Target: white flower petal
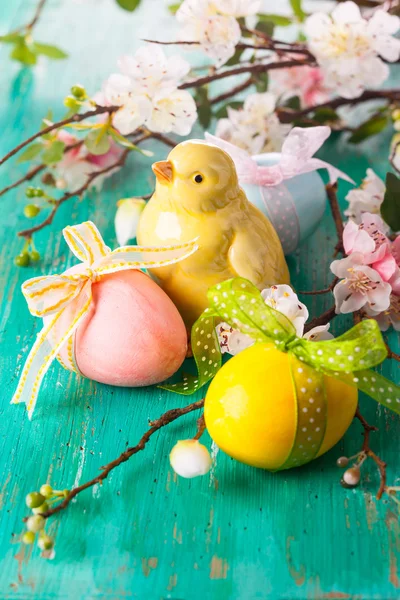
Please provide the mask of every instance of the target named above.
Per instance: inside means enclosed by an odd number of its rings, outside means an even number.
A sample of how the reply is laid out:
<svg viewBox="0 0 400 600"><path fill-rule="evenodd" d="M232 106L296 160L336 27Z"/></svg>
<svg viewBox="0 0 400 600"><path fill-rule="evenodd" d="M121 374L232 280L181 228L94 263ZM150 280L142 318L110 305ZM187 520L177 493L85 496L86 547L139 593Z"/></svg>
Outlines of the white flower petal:
<svg viewBox="0 0 400 600"><path fill-rule="evenodd" d="M260 11L262 2L262 0L214 0L214 4L219 12L225 15L232 16L238 18L253 15Z"/></svg>
<svg viewBox="0 0 400 600"><path fill-rule="evenodd" d="M361 12L359 8L354 2L350 1L346 1L336 6L332 13L332 18L336 24L340 24L347 25L352 23L356 23L362 20Z"/></svg>
<svg viewBox="0 0 400 600"><path fill-rule="evenodd" d="M128 241L136 237L137 228L141 213L146 205L146 203L143 199L137 198L129 198L119 200L114 222L117 240L119 245L122 246L126 245Z"/></svg>
<svg viewBox="0 0 400 600"><path fill-rule="evenodd" d="M303 338L312 341L324 341L329 340L335 337L329 332L330 324L329 322L327 325L323 325L315 327L303 335Z"/></svg>
<svg viewBox="0 0 400 600"><path fill-rule="evenodd" d="M193 125L197 118L197 108L194 100L190 93L184 90L177 90L167 96L157 95L154 99L152 112L147 122L148 127L152 131L164 133L172 132L182 136L190 133Z"/></svg>

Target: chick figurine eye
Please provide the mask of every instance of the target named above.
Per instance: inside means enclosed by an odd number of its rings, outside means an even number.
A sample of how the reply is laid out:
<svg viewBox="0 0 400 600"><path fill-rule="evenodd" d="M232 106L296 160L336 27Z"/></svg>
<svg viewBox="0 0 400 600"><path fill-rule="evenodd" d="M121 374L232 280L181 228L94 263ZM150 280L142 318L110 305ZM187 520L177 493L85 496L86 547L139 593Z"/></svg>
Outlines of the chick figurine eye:
<svg viewBox="0 0 400 600"><path fill-rule="evenodd" d="M199 184L200 183L203 181L203 176L200 174L196 174L194 177L194 181Z"/></svg>

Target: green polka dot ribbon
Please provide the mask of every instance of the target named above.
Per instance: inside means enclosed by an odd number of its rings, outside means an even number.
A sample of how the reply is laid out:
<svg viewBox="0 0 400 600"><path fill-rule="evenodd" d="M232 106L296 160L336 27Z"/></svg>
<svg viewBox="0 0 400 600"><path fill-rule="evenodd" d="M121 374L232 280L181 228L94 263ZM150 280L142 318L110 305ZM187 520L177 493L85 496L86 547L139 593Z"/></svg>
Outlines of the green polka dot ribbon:
<svg viewBox="0 0 400 600"><path fill-rule="evenodd" d="M165 384L161 388L187 395L194 393L213 378L221 366L221 352L215 328L219 322L225 321L233 328L261 343L275 343L278 349L289 354L292 377L297 399L297 427L294 443L286 462L279 469L284 469L300 465L310 461L317 455L324 438L327 408L323 375L335 377L355 386L386 407L400 414L400 387L369 368L379 365L387 356L387 350L378 326L375 320L364 320L338 338L317 342L297 337L294 326L286 316L267 305L256 287L246 279L235 278L211 287L208 293L209 305L193 326L191 336L192 348L198 372L198 376L186 375L181 383Z"/></svg>

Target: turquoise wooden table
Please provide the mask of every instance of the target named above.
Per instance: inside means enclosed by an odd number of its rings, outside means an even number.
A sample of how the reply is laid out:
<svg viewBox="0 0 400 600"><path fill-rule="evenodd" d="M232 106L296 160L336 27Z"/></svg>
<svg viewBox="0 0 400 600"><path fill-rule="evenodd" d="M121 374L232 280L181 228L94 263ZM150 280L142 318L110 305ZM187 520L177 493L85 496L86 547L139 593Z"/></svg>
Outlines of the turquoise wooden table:
<svg viewBox="0 0 400 600"><path fill-rule="evenodd" d="M113 223L116 199L150 192L153 179L147 158L134 155L127 169L108 180L103 190L64 204L52 226L37 236L37 247L44 258L36 268L17 269L12 260L21 248L15 232L27 224L21 212L26 200L22 188L1 198L0 330L1 340L0 470L1 496L0 597L14 599L170 598L178 600L327 599L393 600L400 597L400 530L397 506L387 497L379 502L374 499L378 481L375 465L368 462L360 489L346 490L339 485L340 473L334 462L339 455L352 455L360 449L362 431L355 422L337 447L305 468L273 474L247 467L214 450L215 464L208 476L192 480L177 479L169 466L168 454L177 439L195 434L195 416L189 415L153 437L146 451L112 473L104 485L84 492L67 510L51 522L50 532L56 536L56 557L51 561L40 559L38 550L22 549L17 539L23 529L24 495L48 479L54 487L71 487L97 474L98 469L140 438L148 423L169 408L185 405L185 398L152 388L138 390L118 389L79 378L55 365L46 378L34 420L29 423L23 408L9 405L25 356L40 325L29 313L19 287L26 277L61 271L74 264L60 233L63 226L92 218L112 247L116 245ZM7 58L7 48L1 48L0 92L1 96L1 155L34 132L49 107L59 107L70 86L80 80L92 92L115 67L117 56L134 51L140 39L155 34L151 13L156 1L144 0L142 8L132 15L120 10L112 0L89 0L80 3L69 0L50 0L39 24L36 36L70 50L70 58L62 62L43 62L32 71L19 68ZM328 213L315 235L289 261L293 285L298 289L320 289L330 281L328 267L335 242L334 227ZM334 139L322 155L359 181L370 165L383 177L387 167L388 136L381 135L356 148ZM361 397L362 412L380 430L372 438L373 449L388 462L388 481L393 484L400 479L399 419L368 398ZM16 0L2 3L0 22L2 33L30 19L35 5L33 0ZM24 170L11 161L1 170L1 187L16 179ZM325 296L313 296L307 302L314 316L333 302ZM158 1L157 28L167 30L173 21ZM381 372L400 382L399 364L386 361ZM334 321L333 332L340 332L351 323L344 318ZM164 147L154 146L156 160L166 155ZM389 339L394 350L399 347L395 333ZM347 186L340 185L342 208ZM205 435L205 443L211 448L211 440Z"/></svg>

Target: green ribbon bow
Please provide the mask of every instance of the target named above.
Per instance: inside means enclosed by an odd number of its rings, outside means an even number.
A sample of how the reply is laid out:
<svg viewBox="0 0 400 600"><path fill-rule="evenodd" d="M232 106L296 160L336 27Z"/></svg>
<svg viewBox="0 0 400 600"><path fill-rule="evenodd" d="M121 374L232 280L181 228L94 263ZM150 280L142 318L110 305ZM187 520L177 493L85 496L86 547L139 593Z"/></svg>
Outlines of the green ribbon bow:
<svg viewBox="0 0 400 600"><path fill-rule="evenodd" d="M216 328L218 322L225 321L233 328L249 336L259 343L275 343L278 349L289 354L291 370L297 401L297 433L289 456L279 470L301 465L315 458L324 439L326 419L326 402L323 376L328 375L353 385L386 407L400 414L400 387L370 369L379 364L387 357L387 350L377 323L373 320L364 320L338 338L317 342L298 337L291 321L283 314L267 305L256 287L246 279L234 278L212 287L208 292L210 307L206 309L193 326L191 336L192 348L198 371L198 376L186 375L181 383L162 385L164 389L187 395L192 394L212 379L221 367L222 358Z"/></svg>

